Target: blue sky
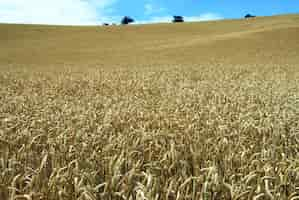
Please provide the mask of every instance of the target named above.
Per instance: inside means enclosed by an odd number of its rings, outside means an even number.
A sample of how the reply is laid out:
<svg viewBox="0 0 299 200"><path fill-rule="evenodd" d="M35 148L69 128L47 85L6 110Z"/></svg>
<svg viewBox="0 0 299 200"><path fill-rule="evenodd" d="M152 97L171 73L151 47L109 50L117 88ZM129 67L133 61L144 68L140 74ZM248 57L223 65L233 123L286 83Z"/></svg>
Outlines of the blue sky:
<svg viewBox="0 0 299 200"><path fill-rule="evenodd" d="M255 15L262 16L291 13L299 13L299 0L250 0L246 1L236 0L185 0L183 1L175 0L123 0L37 0L0 0L0 23L19 23L42 24L85 25L96 25L104 22L113 23L119 23L121 17L127 15L132 17L139 23L144 23L165 22L170 21L173 15L181 15L185 17L186 21L196 21L220 19L237 18L243 17L245 14L250 13Z"/></svg>

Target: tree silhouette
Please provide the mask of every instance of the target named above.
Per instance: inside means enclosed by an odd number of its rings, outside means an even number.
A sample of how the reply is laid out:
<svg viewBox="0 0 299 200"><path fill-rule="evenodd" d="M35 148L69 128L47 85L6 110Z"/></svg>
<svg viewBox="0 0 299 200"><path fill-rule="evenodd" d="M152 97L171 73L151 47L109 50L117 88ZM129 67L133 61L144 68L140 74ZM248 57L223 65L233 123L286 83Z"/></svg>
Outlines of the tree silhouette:
<svg viewBox="0 0 299 200"><path fill-rule="evenodd" d="M249 14L248 14L244 16L246 17L244 18L252 18L256 17L256 16Z"/></svg>
<svg viewBox="0 0 299 200"><path fill-rule="evenodd" d="M126 16L122 18L121 23L121 24L126 25L130 23L133 23L134 21L135 20L130 17Z"/></svg>
<svg viewBox="0 0 299 200"><path fill-rule="evenodd" d="M173 20L172 21L173 23L184 22L184 20L182 16L173 16Z"/></svg>

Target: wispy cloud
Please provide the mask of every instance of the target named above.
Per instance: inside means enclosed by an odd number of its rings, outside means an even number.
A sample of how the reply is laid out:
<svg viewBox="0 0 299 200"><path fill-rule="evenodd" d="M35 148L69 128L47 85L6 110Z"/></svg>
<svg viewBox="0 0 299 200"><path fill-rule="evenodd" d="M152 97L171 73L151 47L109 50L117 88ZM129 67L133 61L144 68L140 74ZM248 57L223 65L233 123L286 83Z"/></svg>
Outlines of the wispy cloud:
<svg viewBox="0 0 299 200"><path fill-rule="evenodd" d="M215 13L205 13L203 14L202 14L198 16L188 16L184 18L187 21L191 21L189 22L196 21L206 21L217 20L222 19L224 18L220 15Z"/></svg>
<svg viewBox="0 0 299 200"><path fill-rule="evenodd" d="M107 11L117 0L43 0L45 1L37 0L0 0L0 22L5 23L45 24L68 25L94 25L105 21L113 19Z"/></svg>
<svg viewBox="0 0 299 200"><path fill-rule="evenodd" d="M35 24L44 24L67 25L95 25L105 23L119 22L121 18L115 9L118 1L120 0L0 0L0 23L12 23ZM168 10L152 0L146 0L144 7L144 16L138 16L141 18L148 18L148 20L138 21L135 23L148 23L171 22L172 16L168 15ZM206 13L198 16L185 16L185 21L200 21L220 19L223 17L213 13Z"/></svg>
<svg viewBox="0 0 299 200"><path fill-rule="evenodd" d="M207 21L223 19L223 18L221 15L213 13L203 13L203 14L196 16L184 16L184 20L187 22L202 21ZM155 23L164 23L171 22L173 18L173 16L167 15L168 16L163 16L151 17L151 18L147 20L137 21L136 23L142 24Z"/></svg>
<svg viewBox="0 0 299 200"><path fill-rule="evenodd" d="M143 12L147 15L151 15L161 13L165 11L166 11L166 9L155 4L151 2L147 3L146 3L144 7L145 12Z"/></svg>

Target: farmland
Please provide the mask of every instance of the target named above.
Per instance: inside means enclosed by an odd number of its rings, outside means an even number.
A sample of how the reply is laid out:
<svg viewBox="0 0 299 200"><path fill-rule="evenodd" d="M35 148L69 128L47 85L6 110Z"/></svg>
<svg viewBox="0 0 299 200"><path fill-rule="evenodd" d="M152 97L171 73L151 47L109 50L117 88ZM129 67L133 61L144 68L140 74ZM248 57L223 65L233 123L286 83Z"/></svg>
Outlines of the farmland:
<svg viewBox="0 0 299 200"><path fill-rule="evenodd" d="M93 27L71 27L0 24L0 200L24 200L42 200L95 200L99 199L158 200L260 199L271 200L281 199L292 200L299 199L299 15L286 15L243 20L226 20L196 23Z"/></svg>

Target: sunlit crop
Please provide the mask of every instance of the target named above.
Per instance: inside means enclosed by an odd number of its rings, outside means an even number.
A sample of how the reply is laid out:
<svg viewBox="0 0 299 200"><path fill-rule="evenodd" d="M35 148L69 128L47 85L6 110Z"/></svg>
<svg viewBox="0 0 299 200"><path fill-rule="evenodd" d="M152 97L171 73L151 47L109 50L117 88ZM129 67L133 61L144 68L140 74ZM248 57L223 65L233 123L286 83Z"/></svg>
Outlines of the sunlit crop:
<svg viewBox="0 0 299 200"><path fill-rule="evenodd" d="M48 71L21 67L10 67L0 72L0 200L75 200L120 199L137 200L206 200L231 199L235 200L282 199L294 200L299 198L299 71L297 65L223 65L214 63L209 65L177 66L172 65L135 67L131 66L107 69L95 66L84 69L64 68L52 68Z"/></svg>

